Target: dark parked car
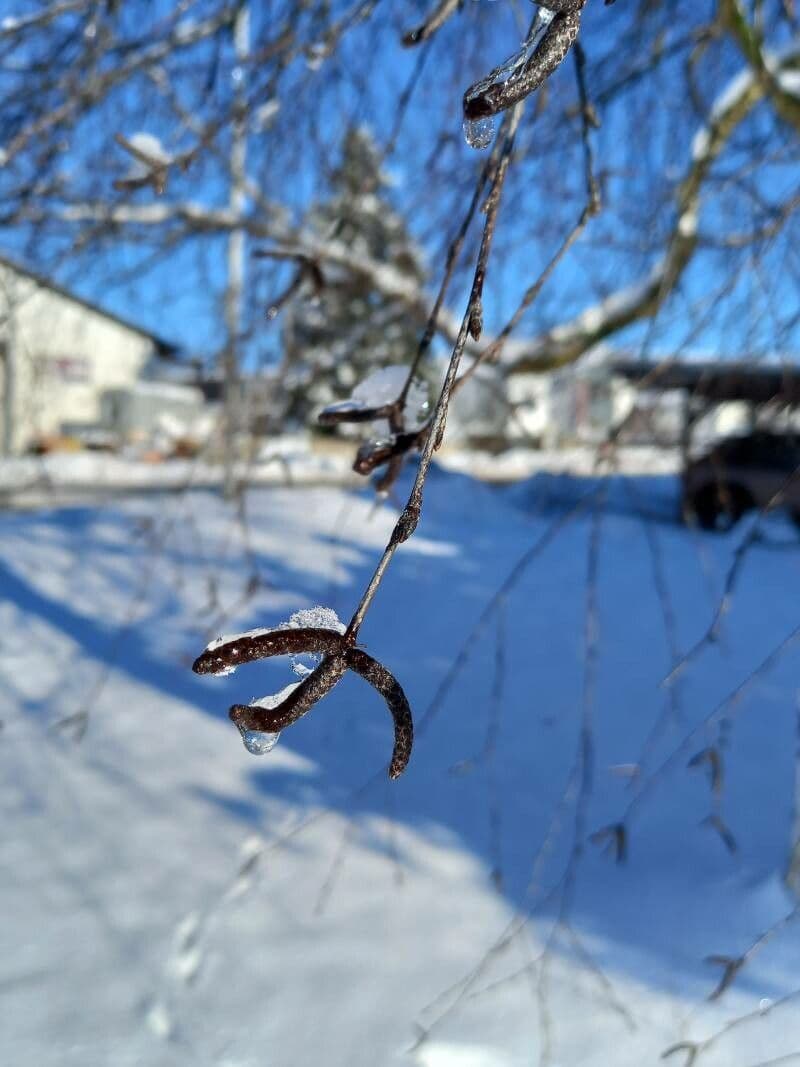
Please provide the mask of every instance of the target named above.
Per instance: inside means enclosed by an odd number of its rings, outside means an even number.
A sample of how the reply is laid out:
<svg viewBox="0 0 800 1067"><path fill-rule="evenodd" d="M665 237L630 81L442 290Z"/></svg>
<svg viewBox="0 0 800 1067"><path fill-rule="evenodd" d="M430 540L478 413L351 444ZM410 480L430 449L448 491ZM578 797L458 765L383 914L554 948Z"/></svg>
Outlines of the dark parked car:
<svg viewBox="0 0 800 1067"><path fill-rule="evenodd" d="M687 521L695 521L704 529L729 529L747 510L766 508L781 492L780 505L788 509L795 521L800 523L800 436L759 431L748 435L729 438L717 443L708 453L688 463L683 475L683 513Z"/></svg>

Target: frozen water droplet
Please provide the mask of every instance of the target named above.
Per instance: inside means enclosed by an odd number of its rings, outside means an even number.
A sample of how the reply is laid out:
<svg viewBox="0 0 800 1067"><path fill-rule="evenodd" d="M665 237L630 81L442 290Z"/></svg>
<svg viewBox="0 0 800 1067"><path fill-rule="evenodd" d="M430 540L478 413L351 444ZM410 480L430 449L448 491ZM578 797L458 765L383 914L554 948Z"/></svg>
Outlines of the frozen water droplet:
<svg viewBox="0 0 800 1067"><path fill-rule="evenodd" d="M491 144L494 134L494 121L492 117L485 117L474 120L470 120L466 119L463 124L463 128L465 139L468 145L475 149L485 149Z"/></svg>
<svg viewBox="0 0 800 1067"><path fill-rule="evenodd" d="M242 738L245 748L253 755L262 755L268 753L274 748L278 741L280 736L280 732L275 733L250 730L246 730L242 732Z"/></svg>

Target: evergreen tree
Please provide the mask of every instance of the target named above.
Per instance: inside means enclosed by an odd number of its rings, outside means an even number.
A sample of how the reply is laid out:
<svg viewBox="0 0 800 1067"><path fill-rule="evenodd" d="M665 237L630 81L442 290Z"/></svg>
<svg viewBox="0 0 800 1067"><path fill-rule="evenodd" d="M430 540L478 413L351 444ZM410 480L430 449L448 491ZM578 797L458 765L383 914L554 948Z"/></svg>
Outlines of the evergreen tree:
<svg viewBox="0 0 800 1067"><path fill-rule="evenodd" d="M417 348L419 331L401 302L388 298L372 289L368 281L346 268L325 266L324 283L317 293L306 293L286 311L284 321L285 385L289 398L289 418L307 422L324 405L349 397L354 386L376 368L411 362ZM399 270L420 284L423 278L421 255L408 234L403 218L390 205L387 194L389 182L381 167L380 152L368 129L351 127L344 139L341 162L332 177L330 198L311 208L304 225L318 236L344 244L357 256L366 256Z"/></svg>

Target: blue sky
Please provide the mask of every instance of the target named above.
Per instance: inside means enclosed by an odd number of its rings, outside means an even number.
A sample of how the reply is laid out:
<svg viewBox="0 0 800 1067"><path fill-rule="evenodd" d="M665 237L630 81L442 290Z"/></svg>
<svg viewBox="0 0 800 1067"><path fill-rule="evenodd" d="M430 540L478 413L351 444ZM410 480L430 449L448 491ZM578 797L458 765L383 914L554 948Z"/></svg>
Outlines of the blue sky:
<svg viewBox="0 0 800 1067"><path fill-rule="evenodd" d="M522 331L530 333L581 309L618 285L637 280L652 264L672 219L669 199L687 163L692 130L700 123L683 88L684 51L652 75L661 98L628 92L597 106L604 125L593 137L607 208L549 285ZM399 30L414 25L425 4L388 7L350 35L329 75L297 62L282 76L277 95L283 105L274 126L251 138L249 173L268 199L281 202L299 219L306 204L325 194L326 175L335 161L343 132L350 121L367 123L384 143L393 125L396 103L420 55L399 46ZM445 244L464 209L483 156L465 146L460 130L460 97L465 87L515 48L532 9L528 3L470 3L439 37L424 67L387 168L394 181L390 192L428 256L432 291L441 273ZM564 236L581 203L583 176L574 128L557 123L563 101L575 99L572 64L565 63L548 87L549 103L541 117L529 106L518 141L522 157L511 170L486 292L487 327L500 325ZM207 237L173 248L151 269L140 246L120 239L101 251L68 257L53 270L62 283L198 353L211 354L222 345L220 296L225 278L225 239ZM700 310L709 304L708 320L691 342L707 351L768 347L778 335L787 345L785 323L797 298L794 252L778 246L765 249L760 272L738 266L731 299L714 300L731 271L729 257L711 251L698 258L654 334L659 346L679 345ZM178 151L188 143L175 116L146 82L136 81L112 99L112 106L82 122L65 155L65 168L95 196L112 194L112 183L128 166L111 133L149 130ZM621 2L610 8L591 4L583 21L591 90L600 94L624 63L626 42L634 40L636 5ZM730 171L763 143L762 165L747 175L747 197L779 201L793 188L795 156L784 150L771 118L765 115L748 124L738 149L734 143L724 163ZM224 40L215 56L209 47L196 50L201 67L215 61L215 80L204 99L197 68L184 63L172 82L191 110L201 111L229 93L235 60ZM228 193L212 155L172 184L165 197L223 204ZM704 217L712 230L746 229L734 181L727 187L723 178L710 191ZM710 102L741 63L730 50L719 49L719 56L697 71L697 94ZM281 325L256 315L248 352L251 365L278 357ZM673 41L710 5L695 3L690 17L681 17L688 5L678 3L670 13L652 14L649 32ZM257 307L266 307L287 276L247 257ZM7 232L2 246L52 266L48 245L34 243L27 232ZM254 41L268 37L283 5L271 2L254 6ZM449 303L456 310L463 302L464 284L454 289ZM154 201L152 190L128 194L137 204ZM150 9L154 16L172 6L157 0ZM227 153L227 132L216 143L219 153ZM256 68L249 73L252 86L263 74Z"/></svg>

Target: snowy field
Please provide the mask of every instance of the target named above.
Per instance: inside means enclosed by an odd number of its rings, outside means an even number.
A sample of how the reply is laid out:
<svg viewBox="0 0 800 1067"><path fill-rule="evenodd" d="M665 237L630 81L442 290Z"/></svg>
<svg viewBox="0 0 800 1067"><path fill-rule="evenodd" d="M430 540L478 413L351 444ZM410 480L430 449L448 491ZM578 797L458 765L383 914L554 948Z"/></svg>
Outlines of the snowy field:
<svg viewBox="0 0 800 1067"><path fill-rule="evenodd" d="M63 497L66 493L152 491L180 491L221 486L224 478L223 466L200 459L177 459L154 463L104 452L83 451L74 453L56 452L41 456L7 457L0 459L0 496L20 505L47 503L50 497ZM235 472L238 479L257 486L357 485L359 480L351 471L351 460L343 454L314 452L306 435L274 438L252 462L238 464Z"/></svg>
<svg viewBox="0 0 800 1067"><path fill-rule="evenodd" d="M0 499L22 506L44 506L69 494L85 497L87 493L166 491L221 487L225 475L221 465L198 460L175 460L153 463L101 452L55 453L38 457L0 458ZM254 462L238 464L235 477L251 486L315 487L328 485L360 487L363 480L352 472L353 449L351 443L327 440L312 442L308 436L299 434L270 439ZM440 461L446 468L495 484L512 483L539 473L591 475L596 468L596 450L586 447L548 451L517 447L498 454L446 448ZM679 468L678 452L647 447L622 447L616 450L617 471L629 474L674 474Z"/></svg>
<svg viewBox="0 0 800 1067"><path fill-rule="evenodd" d="M675 524L676 486L671 477L613 479L610 484L544 475L502 490L434 469L418 534L399 552L362 631L362 641L401 679L415 712L418 737L407 774L390 783L391 720L374 692L350 676L262 758L249 755L226 716L228 705L276 691L293 680L287 660L249 664L231 678L196 677L189 664L216 634L281 621L300 608L328 604L346 621L391 529L394 510L344 488L254 488L240 510L201 490L42 510L6 511L0 518L1 644L0 1063L47 1067L266 1067L641 1067L648 1064L736 1067L800 1062L800 935L782 878L789 856L800 697L800 549L795 528L779 517L722 536L689 532ZM672 685L659 684L709 628L735 560L741 564L717 640L699 647ZM707 956L738 957L755 945L727 990L708 1001L724 970ZM591 840L600 827L625 822L626 862L614 863L612 835Z"/></svg>

